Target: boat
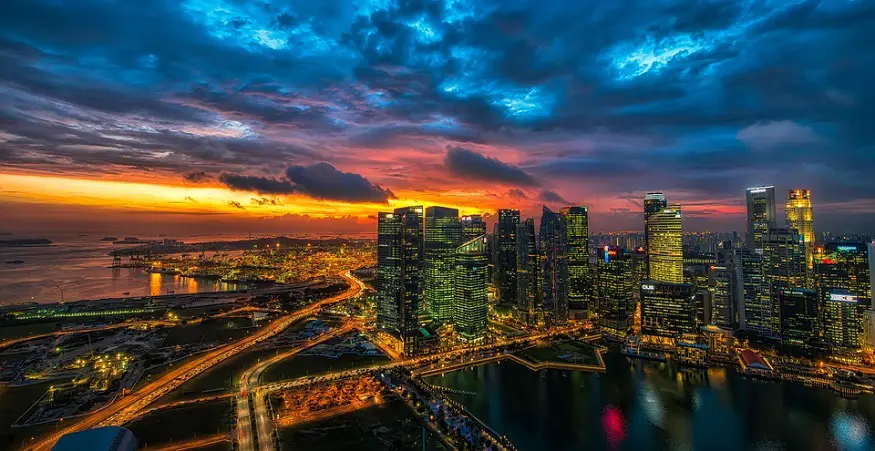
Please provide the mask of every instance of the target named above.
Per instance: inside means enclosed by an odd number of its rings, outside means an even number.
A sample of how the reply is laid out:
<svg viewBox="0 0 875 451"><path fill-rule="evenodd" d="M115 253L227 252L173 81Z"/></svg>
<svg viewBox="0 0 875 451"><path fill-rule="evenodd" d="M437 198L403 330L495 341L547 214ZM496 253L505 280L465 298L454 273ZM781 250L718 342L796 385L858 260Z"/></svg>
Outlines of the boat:
<svg viewBox="0 0 875 451"><path fill-rule="evenodd" d="M4 263L9 264L21 264L26 263L22 260L11 260Z"/></svg>

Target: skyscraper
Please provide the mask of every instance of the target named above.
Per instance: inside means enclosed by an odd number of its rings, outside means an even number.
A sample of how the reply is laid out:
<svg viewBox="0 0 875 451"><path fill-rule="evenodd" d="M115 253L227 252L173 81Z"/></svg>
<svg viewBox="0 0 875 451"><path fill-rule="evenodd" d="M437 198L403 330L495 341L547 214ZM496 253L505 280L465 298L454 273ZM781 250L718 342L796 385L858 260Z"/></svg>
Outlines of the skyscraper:
<svg viewBox="0 0 875 451"><path fill-rule="evenodd" d="M678 338L685 334L696 332L695 290L692 285L649 280L642 282L640 289L642 334L646 335L670 338Z"/></svg>
<svg viewBox="0 0 875 451"><path fill-rule="evenodd" d="M456 249L455 288L455 299L453 306L454 327L464 341L469 342L481 341L486 336L487 326L488 296L487 291L488 279L487 272L488 256L485 235L465 242Z"/></svg>
<svg viewBox="0 0 875 451"><path fill-rule="evenodd" d="M809 190L796 189L794 190L789 190L785 210L785 215L788 228L796 230L798 234L802 235L804 239L806 250L806 264L809 269L813 268L813 261L812 248L815 242L815 231L812 204Z"/></svg>
<svg viewBox="0 0 875 451"><path fill-rule="evenodd" d="M740 321L740 326L744 329L763 336L772 337L777 336L777 331L772 329L774 325L773 318L774 311L769 294L769 286L765 279L763 272L763 257L762 253L749 248L744 248L741 255L743 282L743 312L739 315Z"/></svg>
<svg viewBox="0 0 875 451"><path fill-rule="evenodd" d="M534 219L529 218L517 225L517 300L514 310L515 318L529 325L536 325L536 309L539 305L540 299L540 271L539 258L537 250L537 238L535 234Z"/></svg>
<svg viewBox="0 0 875 451"><path fill-rule="evenodd" d="M781 289L802 288L806 286L805 246L801 236L795 230L783 228L770 228L761 238L763 247L762 262L763 280L764 284L758 295L763 298L759 303L764 306L770 305L772 312L770 316L772 323L766 335L775 338L779 338L781 328L779 311L780 307L778 296Z"/></svg>
<svg viewBox="0 0 875 451"><path fill-rule="evenodd" d="M403 227L401 215L381 211L378 215L378 242L377 257L378 261L376 287L377 291L377 326L380 331L387 332L400 338L400 319L401 279L403 260L402 256L403 248Z"/></svg>
<svg viewBox="0 0 875 451"><path fill-rule="evenodd" d="M799 288L783 288L778 291L778 298L780 322L780 331L782 342L789 345L806 348L812 345L817 339L817 329L819 321L818 295L816 291Z"/></svg>
<svg viewBox="0 0 875 451"><path fill-rule="evenodd" d="M871 277L867 245L863 243L844 243L829 243L824 246L824 252L819 261L815 262L815 277L818 286L845 290L851 294L858 296L861 308L871 308Z"/></svg>
<svg viewBox="0 0 875 451"><path fill-rule="evenodd" d="M378 297L378 329L396 336L402 342L404 354L413 355L417 353L417 338L419 334L419 319L423 272L423 208L418 206L395 209L394 213L378 213L378 277L377 281Z"/></svg>
<svg viewBox="0 0 875 451"><path fill-rule="evenodd" d="M683 273L682 215L680 205L674 204L659 211L651 213L647 220L647 230L649 273L649 279L663 282L680 284L684 282Z"/></svg>
<svg viewBox="0 0 875 451"><path fill-rule="evenodd" d="M566 225L566 219L564 215L552 211L546 207L543 207L540 228L541 265L542 269L543 310L551 324L564 324L568 318L568 253Z"/></svg>
<svg viewBox="0 0 875 451"><path fill-rule="evenodd" d="M861 322L858 307L858 297L846 290L835 288L825 288L821 290L822 294L824 339L831 348L834 356L851 356L860 350L861 346L860 340Z"/></svg>
<svg viewBox="0 0 875 451"><path fill-rule="evenodd" d="M487 234L487 226L481 215L465 215L460 218L462 233L461 242L466 242L472 239Z"/></svg>
<svg viewBox="0 0 875 451"><path fill-rule="evenodd" d="M649 261L650 235L649 218L655 213L664 210L667 206L667 201L663 193L657 192L650 192L645 195L644 202L644 232L645 248L648 252L645 256L645 265L646 269L649 273ZM650 278L649 274L645 278Z"/></svg>
<svg viewBox="0 0 875 451"><path fill-rule="evenodd" d="M452 306L454 295L453 280L454 261L457 248L461 242L461 231L458 216L458 210L449 208L435 206L426 208L425 217L424 271L425 279L424 301L427 311L433 322L438 325L452 321Z"/></svg>
<svg viewBox="0 0 875 451"><path fill-rule="evenodd" d="M606 246L597 250L597 282L595 291L598 307L598 323L604 333L620 338L624 338L628 328L632 326L635 307L634 299L637 286L634 279L634 264L632 254L619 247Z"/></svg>
<svg viewBox="0 0 875 451"><path fill-rule="evenodd" d="M590 308L589 304L592 284L589 262L589 238L588 215L587 207L577 206L563 208L561 212L566 219L566 241L568 249L568 297L570 309L586 310Z"/></svg>
<svg viewBox="0 0 875 451"><path fill-rule="evenodd" d="M769 228L776 228L776 214L775 193L774 186L764 186L760 187L748 188L746 192L747 208L747 229L746 246L753 250L762 249L762 235L768 232Z"/></svg>
<svg viewBox="0 0 875 451"><path fill-rule="evenodd" d="M497 233L498 231L496 265L496 275L499 298L503 304L512 304L516 302L516 227L520 220L520 210L500 209L498 213Z"/></svg>

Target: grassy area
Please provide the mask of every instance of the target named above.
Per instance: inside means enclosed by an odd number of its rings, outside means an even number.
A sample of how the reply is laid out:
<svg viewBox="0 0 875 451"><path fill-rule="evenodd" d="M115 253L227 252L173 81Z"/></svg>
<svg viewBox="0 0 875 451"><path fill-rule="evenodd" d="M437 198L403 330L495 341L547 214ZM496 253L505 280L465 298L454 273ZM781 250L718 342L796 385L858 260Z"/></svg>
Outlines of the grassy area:
<svg viewBox="0 0 875 451"><path fill-rule="evenodd" d="M189 440L199 437L221 433L230 432L233 419L233 411L228 401L219 401L209 403L156 412L123 426L132 431L142 448L154 448L160 445Z"/></svg>
<svg viewBox="0 0 875 451"><path fill-rule="evenodd" d="M280 448L285 450L298 449L317 449L321 451L351 450L375 451L389 449L421 449L422 424L401 400L388 403L371 407L317 422L304 424L279 431ZM426 450L443 450L443 447L430 431L426 436ZM373 430L380 427L384 428L380 434L374 434Z"/></svg>
<svg viewBox="0 0 875 451"><path fill-rule="evenodd" d="M198 324L182 326L178 326L170 328L162 346L171 346L194 343L217 342L224 343L242 338L252 333L257 329L250 327L252 324L251 320L243 318L221 318L214 320L209 320Z"/></svg>
<svg viewBox="0 0 875 451"><path fill-rule="evenodd" d="M11 428L10 426L46 392L51 383L43 383L19 387L0 386L0 449L15 449L17 444L35 432L36 428Z"/></svg>
<svg viewBox="0 0 875 451"><path fill-rule="evenodd" d="M323 373L331 371L365 367L384 363L389 360L385 357L349 355L344 355L338 358L334 358L318 356L295 356L277 363L268 368L262 376L262 381L269 382Z"/></svg>
<svg viewBox="0 0 875 451"><path fill-rule="evenodd" d="M257 350L243 353L230 358L218 365L184 383L177 389L161 398L157 403L167 402L177 400L201 397L204 391L222 388L229 390L237 384L241 373L260 360L268 358L276 354L278 350Z"/></svg>
<svg viewBox="0 0 875 451"><path fill-rule="evenodd" d="M517 354L521 358L526 359L535 363L550 362L563 362L583 364L598 364L597 349L588 344L576 341L566 341L545 346L530 348L522 351ZM571 354L571 358L559 358Z"/></svg>
<svg viewBox="0 0 875 451"><path fill-rule="evenodd" d="M34 335L38 335L52 332L56 330L56 322L38 322L40 323L18 324L9 324L0 326L0 340L14 339Z"/></svg>

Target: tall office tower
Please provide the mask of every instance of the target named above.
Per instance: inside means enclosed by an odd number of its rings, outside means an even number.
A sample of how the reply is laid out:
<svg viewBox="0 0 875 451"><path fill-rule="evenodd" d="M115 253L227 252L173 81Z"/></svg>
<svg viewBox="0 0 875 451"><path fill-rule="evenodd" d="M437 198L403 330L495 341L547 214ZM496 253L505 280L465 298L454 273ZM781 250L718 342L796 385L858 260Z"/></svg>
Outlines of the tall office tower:
<svg viewBox="0 0 875 451"><path fill-rule="evenodd" d="M542 276L542 300L544 312L551 324L565 324L568 318L568 252L566 226L566 219L564 215L552 211L546 207L543 207L540 228L540 245Z"/></svg>
<svg viewBox="0 0 875 451"><path fill-rule="evenodd" d="M813 213L810 194L809 190L796 189L794 190L789 190L785 210L785 215L788 228L797 230L797 233L803 236L806 248L806 263L809 270L813 269L813 258L812 249L814 245L816 236L815 231Z"/></svg>
<svg viewBox="0 0 875 451"><path fill-rule="evenodd" d="M401 294L402 265L404 261L402 257L404 230L401 215L381 211L378 215L378 261L376 285L377 291L377 326L379 330L400 337L400 319L399 302Z"/></svg>
<svg viewBox="0 0 875 451"><path fill-rule="evenodd" d="M644 246L648 253L649 254L645 254L645 264L648 271L649 271L649 260L650 238L649 218L656 213L664 210L667 206L667 201L663 193L657 192L650 192L645 195L644 202ZM649 274L645 279L650 277Z"/></svg>
<svg viewBox="0 0 875 451"><path fill-rule="evenodd" d="M744 329L765 337L777 337L780 331L775 329L773 318L775 314L769 293L769 285L766 281L763 271L763 255L755 250L744 248L741 255L743 280L743 315L739 316L743 323Z"/></svg>
<svg viewBox="0 0 875 451"><path fill-rule="evenodd" d="M516 228L520 220L520 210L500 209L498 213L498 220L497 227L498 235L497 244L496 275L499 299L503 304L512 304L517 300L516 291Z"/></svg>
<svg viewBox="0 0 875 451"><path fill-rule="evenodd" d="M425 280L424 303L428 314L436 325L446 324L452 321L452 305L454 296L453 279L454 262L456 249L461 243L461 230L458 215L458 210L449 208L435 206L426 208L425 215L424 272Z"/></svg>
<svg viewBox="0 0 875 451"><path fill-rule="evenodd" d="M568 251L568 297L570 309L585 310L590 309L589 301L591 294L592 279L589 264L589 238L588 215L587 207L574 206L564 208L560 211L566 221L566 240Z"/></svg>
<svg viewBox="0 0 875 451"><path fill-rule="evenodd" d="M488 257L485 235L465 242L456 249L455 286L455 299L453 305L454 328L465 342L477 342L485 339L487 328L488 294L487 295L488 277L487 273Z"/></svg>
<svg viewBox="0 0 875 451"><path fill-rule="evenodd" d="M780 331L780 323L778 295L780 289L799 288L805 288L806 282L805 246L801 236L795 230L783 228L770 228L762 237L763 253L762 257L763 265L764 289L760 291L759 296L767 297L772 309L771 319L773 323L771 327L771 337L778 338ZM764 299L761 303L767 303Z"/></svg>
<svg viewBox="0 0 875 451"><path fill-rule="evenodd" d="M633 265L633 278L634 286L638 287L642 281L648 279L648 270L646 258L647 253L645 248L642 246L633 249L631 252ZM638 294L636 290L636 299Z"/></svg>
<svg viewBox="0 0 875 451"><path fill-rule="evenodd" d="M517 225L517 300L514 310L515 318L529 325L536 325L536 310L540 303L539 276L539 256L537 250L537 238L535 234L534 219L529 218Z"/></svg>
<svg viewBox="0 0 875 451"><path fill-rule="evenodd" d="M604 333L620 338L625 338L627 330L632 326L635 308L634 299L637 286L634 282L634 264L632 254L619 247L606 246L597 250L597 282L595 291L598 307L598 323Z"/></svg>
<svg viewBox="0 0 875 451"><path fill-rule="evenodd" d="M645 335L672 338L677 338L685 334L693 333L696 329L695 290L692 285L671 283L652 280L643 281L640 288L642 333Z"/></svg>
<svg viewBox="0 0 875 451"><path fill-rule="evenodd" d="M462 242L466 242L472 239L487 234L487 226L481 215L465 215L460 218L461 228Z"/></svg>
<svg viewBox="0 0 875 451"><path fill-rule="evenodd" d="M708 285L711 304L711 314L710 323L722 328L732 330L743 328L743 283L741 250L733 247L732 242L726 241L717 248L716 261L709 271L709 280Z"/></svg>
<svg viewBox="0 0 875 451"><path fill-rule="evenodd" d="M867 246L863 243L829 243L824 246L823 254L815 264L815 278L819 287L838 288L846 290L852 294L858 296L861 308L871 308L872 291L870 267Z"/></svg>
<svg viewBox="0 0 875 451"><path fill-rule="evenodd" d="M673 204L661 210L650 215L647 220L649 278L657 281L680 284L684 283L683 270L682 217L680 205Z"/></svg>
<svg viewBox="0 0 875 451"><path fill-rule="evenodd" d="M870 297L871 293L872 287L875 287L875 241L867 244L868 252L869 267L870 279ZM871 296L870 298L870 306L871 304Z"/></svg>
<svg viewBox="0 0 875 451"><path fill-rule="evenodd" d="M861 347L860 338L861 322L858 307L858 297L846 290L835 288L822 288L822 294L824 339L830 346L833 354L846 355L859 351Z"/></svg>
<svg viewBox="0 0 875 451"><path fill-rule="evenodd" d="M817 291L798 288L787 288L778 290L778 297L781 339L784 344L805 348L812 346L818 337L819 311L818 305L819 303Z"/></svg>
<svg viewBox="0 0 875 451"><path fill-rule="evenodd" d="M776 216L775 195L774 186L765 186L763 187L748 188L746 192L747 208L747 229L746 246L753 250L762 249L762 235L768 232L769 229L776 227Z"/></svg>
<svg viewBox="0 0 875 451"><path fill-rule="evenodd" d="M395 296L398 314L398 333L403 345L403 352L407 355L415 355L418 351L418 339L420 326L419 317L423 286L423 208L420 206L396 208L393 214L400 217L401 231L401 238L396 241L400 249L398 253L400 260L400 292Z"/></svg>

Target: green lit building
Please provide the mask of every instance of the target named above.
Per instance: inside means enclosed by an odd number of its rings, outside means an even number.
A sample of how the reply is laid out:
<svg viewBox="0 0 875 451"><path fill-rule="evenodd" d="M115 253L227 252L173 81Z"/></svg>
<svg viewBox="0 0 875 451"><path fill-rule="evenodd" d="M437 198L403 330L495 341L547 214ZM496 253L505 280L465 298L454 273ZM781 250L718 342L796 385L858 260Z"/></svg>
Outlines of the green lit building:
<svg viewBox="0 0 875 451"><path fill-rule="evenodd" d="M403 226L401 215L381 211L378 215L378 239L377 258L378 262L376 283L377 295L377 329L400 337L400 321L399 300L401 296L401 277L403 261L402 255L403 249Z"/></svg>
<svg viewBox="0 0 875 451"><path fill-rule="evenodd" d="M487 270L488 256L485 235L468 241L457 247L456 252L455 285L455 299L453 305L453 312L454 328L464 342L479 342L485 338L487 330L488 296L487 292L488 280Z"/></svg>
<svg viewBox="0 0 875 451"><path fill-rule="evenodd" d="M784 228L771 228L762 236L763 256L762 254L764 288L760 291L759 296L768 298L768 303L763 298L762 305L770 305L772 310L771 316L772 324L769 332L766 336L779 339L781 327L779 311L780 309L778 295L781 289L805 287L807 269L805 257L806 253L803 237L796 230Z"/></svg>
<svg viewBox="0 0 875 451"><path fill-rule="evenodd" d="M843 289L859 297L859 303L862 308L871 308L871 278L867 245L863 243L829 243L824 246L822 256L814 263L815 273L815 279L819 287L829 287Z"/></svg>
<svg viewBox="0 0 875 451"><path fill-rule="evenodd" d="M673 283L651 280L643 281L640 287L642 331L643 335L670 338L677 338L696 331L695 287L691 284Z"/></svg>
<svg viewBox="0 0 875 451"><path fill-rule="evenodd" d="M632 254L619 247L606 246L597 250L597 273L596 296L598 307L598 323L603 333L620 338L624 338L628 329L632 326L635 308L635 303L634 299L637 286L634 279L634 262Z"/></svg>
<svg viewBox="0 0 875 451"><path fill-rule="evenodd" d="M451 322L453 317L452 306L454 297L453 276L453 271L455 267L455 252L461 241L461 229L458 217L458 210L449 208L435 206L425 209L424 273L425 279L424 304L429 317L436 326Z"/></svg>
<svg viewBox="0 0 875 451"><path fill-rule="evenodd" d="M589 238L588 215L587 207L577 206L562 208L561 213L565 216L566 226L566 238L568 258L568 301L570 309L579 310L590 310L590 302L592 282L589 264Z"/></svg>
<svg viewBox="0 0 875 451"><path fill-rule="evenodd" d="M657 192L650 192L645 195L643 206L644 206L644 232L645 250L650 250L650 217L656 213L661 211L667 208L667 201L663 193ZM649 256L645 253L645 267L649 273ZM650 277L648 273L642 280L648 279Z"/></svg>

